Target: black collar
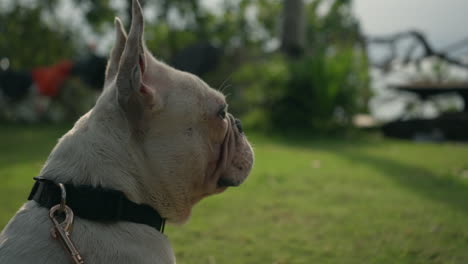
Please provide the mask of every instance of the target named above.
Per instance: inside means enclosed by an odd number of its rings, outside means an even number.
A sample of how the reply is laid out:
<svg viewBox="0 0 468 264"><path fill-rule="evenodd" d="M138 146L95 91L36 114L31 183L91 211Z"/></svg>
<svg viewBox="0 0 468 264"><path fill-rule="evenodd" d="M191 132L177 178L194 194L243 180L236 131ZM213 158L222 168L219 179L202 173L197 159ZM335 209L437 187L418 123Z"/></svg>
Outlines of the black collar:
<svg viewBox="0 0 468 264"><path fill-rule="evenodd" d="M165 219L161 217L158 212L148 205L144 204L137 204L127 199L123 193L119 191L98 187L83 185L76 186L71 184L64 184L66 189L66 203L73 211L76 216L90 220L107 222L126 221L148 225L154 227L163 234L165 223ZM27 200L33 200L43 207L49 208L60 203L61 191L59 187L52 181L35 177L35 183Z"/></svg>

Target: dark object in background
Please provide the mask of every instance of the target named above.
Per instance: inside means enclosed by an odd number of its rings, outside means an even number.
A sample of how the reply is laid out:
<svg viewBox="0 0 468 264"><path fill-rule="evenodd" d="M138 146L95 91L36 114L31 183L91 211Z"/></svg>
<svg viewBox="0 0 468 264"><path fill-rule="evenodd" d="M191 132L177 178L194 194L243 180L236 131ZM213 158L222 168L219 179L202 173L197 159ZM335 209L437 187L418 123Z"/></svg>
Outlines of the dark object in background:
<svg viewBox="0 0 468 264"><path fill-rule="evenodd" d="M196 75L200 76L214 70L218 63L221 53L220 49L206 42L202 42L188 47L182 50L171 59L171 65L178 69L192 73ZM91 52L88 56L76 60L72 71L72 75L79 77L81 80L92 88L98 90L102 90L104 83L104 78L107 61L105 57L99 56Z"/></svg>
<svg viewBox="0 0 468 264"><path fill-rule="evenodd" d="M107 60L105 57L99 56L91 53L87 56L82 58L75 61L74 66L72 71L72 75L79 77L81 80L92 88L96 90L102 90L104 83L104 78Z"/></svg>
<svg viewBox="0 0 468 264"><path fill-rule="evenodd" d="M391 87L397 90L409 92L415 94L422 100L426 100L432 96L443 94L449 94L454 93L459 95L464 102L464 108L462 111L468 113L468 83L443 83L439 84L435 83L436 84L428 83L420 83L418 84L400 85Z"/></svg>
<svg viewBox="0 0 468 264"><path fill-rule="evenodd" d="M29 91L31 87L33 82L32 77L30 72L24 71L14 71L8 70L4 71L0 70L0 89L4 96L9 100L13 102L18 102L25 98Z"/></svg>
<svg viewBox="0 0 468 264"><path fill-rule="evenodd" d="M34 83L38 93L39 94L44 96L53 97L57 96L62 85L69 77L73 65L71 61L63 60L53 65L35 68L30 71L14 71L10 70L4 71L0 71L0 89L5 97L10 101L15 103L20 101L26 97Z"/></svg>
<svg viewBox="0 0 468 264"><path fill-rule="evenodd" d="M201 76L215 69L218 64L220 57L222 53L221 49L216 47L208 42L200 42L193 45L191 45L183 49L179 52L170 60L170 64L177 69L189 72L198 76Z"/></svg>
<svg viewBox="0 0 468 264"><path fill-rule="evenodd" d="M468 113L464 112L457 113L445 114L434 119L424 119L402 120L392 122L385 124L382 128L385 135L391 137L421 141L440 141L444 140L463 141L468 141Z"/></svg>
<svg viewBox="0 0 468 264"><path fill-rule="evenodd" d="M449 113L443 114L435 118L429 119L421 119L399 120L388 123L382 127L383 132L386 136L406 139L411 139L419 141L440 141L444 140L463 141L468 141L468 83L413 83L413 84L394 86L392 88L402 91L410 92L416 95L422 100L426 100L432 96L447 93L456 93L460 95L464 102L464 108L461 112Z"/></svg>

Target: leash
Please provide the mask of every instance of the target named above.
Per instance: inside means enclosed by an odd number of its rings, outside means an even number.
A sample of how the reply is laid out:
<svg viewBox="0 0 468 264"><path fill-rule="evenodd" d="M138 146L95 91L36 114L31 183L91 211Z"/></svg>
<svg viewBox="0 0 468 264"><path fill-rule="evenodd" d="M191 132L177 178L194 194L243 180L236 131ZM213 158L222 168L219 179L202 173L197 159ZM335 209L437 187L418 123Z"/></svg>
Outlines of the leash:
<svg viewBox="0 0 468 264"><path fill-rule="evenodd" d="M148 205L135 203L127 199L123 192L105 188L86 185L77 185L57 183L42 178L34 177L35 183L27 200L34 200L41 206L49 209L49 216L53 224L51 234L54 239L60 239L75 264L83 264L84 261L70 238L74 216L76 216L86 219L96 221L110 222L125 221L148 225L163 233L165 226L165 220L158 212Z"/></svg>

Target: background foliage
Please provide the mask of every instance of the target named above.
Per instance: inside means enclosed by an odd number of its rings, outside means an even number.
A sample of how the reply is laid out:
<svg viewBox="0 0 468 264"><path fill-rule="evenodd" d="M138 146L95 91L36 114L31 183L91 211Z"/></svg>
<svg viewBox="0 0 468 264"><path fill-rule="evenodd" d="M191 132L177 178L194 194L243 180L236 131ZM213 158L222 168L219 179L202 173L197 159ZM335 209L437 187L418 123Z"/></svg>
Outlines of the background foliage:
<svg viewBox="0 0 468 264"><path fill-rule="evenodd" d="M215 70L202 77L213 87L221 89L230 96L231 111L245 117L247 125L268 130L282 128L328 131L348 126L350 117L358 111L364 111L369 97L367 56L361 41L359 24L351 11L352 2L340 0L332 1L314 0L303 3L305 10L304 47L298 57L281 51L281 36L288 38L288 32L281 32L284 0L249 0L223 1L215 8L207 6L200 0L163 0L158 1L142 1L147 16L146 35L148 47L159 58L168 62L184 48L201 43L209 43L221 49L222 56ZM67 22L58 1L13 1L1 0L2 5L9 7L0 12L0 29L2 34L9 37L0 39L0 57L9 57L12 69L21 70L43 65L50 65L63 58L74 58L86 53L90 40L111 35L113 16L120 16L127 24L129 20L129 0L120 1L96 0L66 0L82 14L82 24L78 25Z"/></svg>

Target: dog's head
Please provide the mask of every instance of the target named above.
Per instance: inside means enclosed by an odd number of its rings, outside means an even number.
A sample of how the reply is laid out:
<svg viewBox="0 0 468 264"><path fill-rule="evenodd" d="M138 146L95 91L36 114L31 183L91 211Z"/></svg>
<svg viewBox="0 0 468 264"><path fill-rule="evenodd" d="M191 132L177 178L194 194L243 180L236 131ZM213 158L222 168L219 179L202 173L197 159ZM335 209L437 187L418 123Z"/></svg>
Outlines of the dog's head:
<svg viewBox="0 0 468 264"><path fill-rule="evenodd" d="M253 166L253 152L243 132L239 121L228 113L226 98L218 91L211 88L199 78L191 74L177 70L157 60L149 53L144 44L143 31L144 24L141 8L137 0L134 0L131 26L128 37L119 19L115 19L116 39L107 67L104 91L97 103L96 108L107 108L116 109L119 113L117 122L121 124L131 140L124 147L128 148L129 155L135 159L137 176L144 202L150 204L169 220L175 222L183 222L189 217L191 207L203 197L224 191L228 186L237 186L245 180Z"/></svg>

